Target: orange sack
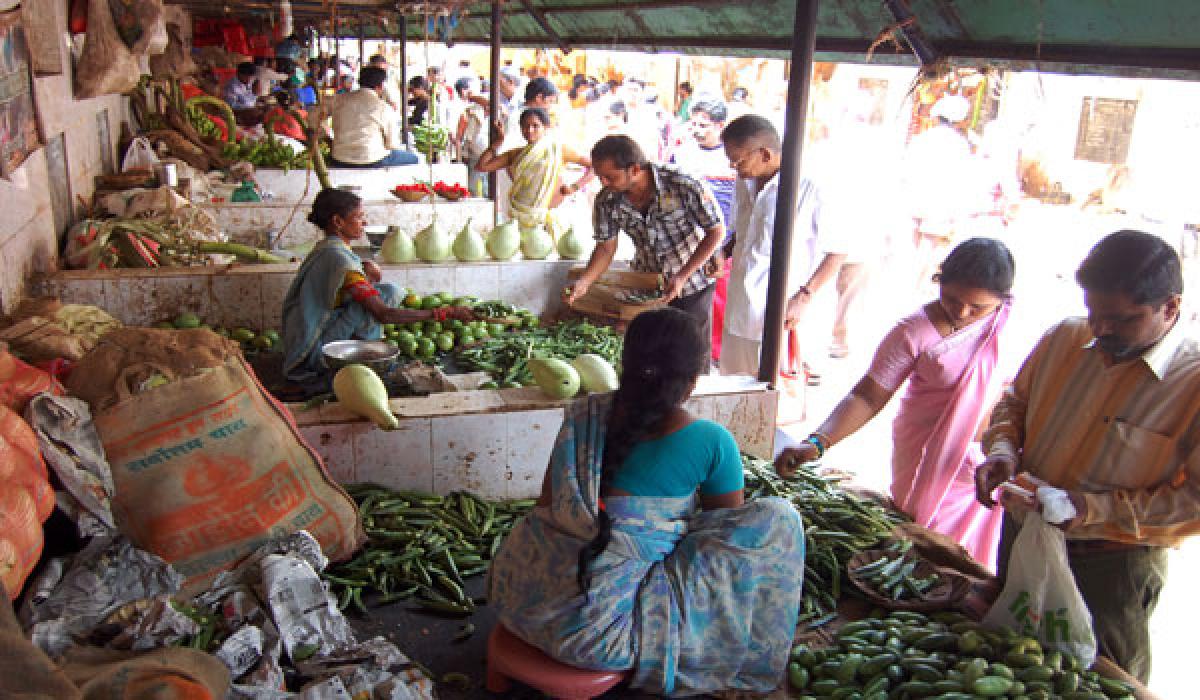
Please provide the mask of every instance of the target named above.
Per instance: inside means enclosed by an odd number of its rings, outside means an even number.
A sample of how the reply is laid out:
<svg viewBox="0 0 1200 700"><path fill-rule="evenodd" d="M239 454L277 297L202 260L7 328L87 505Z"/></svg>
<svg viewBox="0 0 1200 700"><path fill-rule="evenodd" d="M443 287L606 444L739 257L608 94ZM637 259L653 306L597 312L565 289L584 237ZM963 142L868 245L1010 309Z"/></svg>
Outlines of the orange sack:
<svg viewBox="0 0 1200 700"><path fill-rule="evenodd" d="M44 543L42 526L54 507L54 496L35 433L20 415L32 397L43 392L62 395L63 389L50 375L15 358L5 350L0 350L0 482L6 486L0 492L0 581L12 600L18 596L27 577L40 558Z"/></svg>

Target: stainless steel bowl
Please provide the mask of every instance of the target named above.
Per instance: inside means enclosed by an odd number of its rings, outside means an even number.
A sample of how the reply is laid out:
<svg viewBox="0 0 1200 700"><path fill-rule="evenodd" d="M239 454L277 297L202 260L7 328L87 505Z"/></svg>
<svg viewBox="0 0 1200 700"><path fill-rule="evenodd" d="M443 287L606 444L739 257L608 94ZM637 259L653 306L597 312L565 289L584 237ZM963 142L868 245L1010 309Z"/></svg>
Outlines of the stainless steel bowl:
<svg viewBox="0 0 1200 700"><path fill-rule="evenodd" d="M328 367L335 371L349 364L363 364L382 376L391 368L399 353L398 349L383 341L344 340L327 343L322 348L322 353Z"/></svg>

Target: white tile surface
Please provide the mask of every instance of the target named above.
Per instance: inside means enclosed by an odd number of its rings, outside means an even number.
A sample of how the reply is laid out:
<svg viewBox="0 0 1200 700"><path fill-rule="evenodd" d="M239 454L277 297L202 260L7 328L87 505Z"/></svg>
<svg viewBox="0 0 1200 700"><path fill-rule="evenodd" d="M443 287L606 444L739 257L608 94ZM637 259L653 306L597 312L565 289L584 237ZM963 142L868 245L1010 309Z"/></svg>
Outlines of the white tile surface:
<svg viewBox="0 0 1200 700"><path fill-rule="evenodd" d="M213 275L211 282L212 308L212 322L229 328L246 327L257 330L264 330L263 320L264 310L262 300L261 277L257 275L241 274L222 274L218 273Z"/></svg>
<svg viewBox="0 0 1200 700"><path fill-rule="evenodd" d="M406 286L421 296L436 292L448 292L454 295L455 275L453 266L448 265L421 263L414 263L406 266L408 281Z"/></svg>
<svg viewBox="0 0 1200 700"><path fill-rule="evenodd" d="M743 394L733 394L716 396L709 398L713 403L713 420L725 426L733 434L742 450L756 456L766 459L772 459L775 434L775 422L777 395L775 392L755 392Z"/></svg>
<svg viewBox="0 0 1200 700"><path fill-rule="evenodd" d="M542 481L555 441L563 422L564 416L562 409L522 411L505 414L507 418L507 488L505 498L534 498L539 495Z"/></svg>
<svg viewBox="0 0 1200 700"><path fill-rule="evenodd" d="M355 469L354 442L355 433L375 428L365 423L345 423L347 424L301 426L300 432L305 441L310 445L322 460L327 471L334 480L340 483L354 483L359 480Z"/></svg>
<svg viewBox="0 0 1200 700"><path fill-rule="evenodd" d="M443 494L462 489L483 495L492 494L503 494L507 492L507 453L506 449L507 429L506 416L502 414L472 415L440 417L432 419L433 486L435 493Z"/></svg>
<svg viewBox="0 0 1200 700"><path fill-rule="evenodd" d="M527 308L537 314L541 314L554 305L555 295L561 295L561 289L555 290L548 289L548 274L550 266L544 263L530 262L517 262L502 264L500 275L500 298L516 306Z"/></svg>
<svg viewBox="0 0 1200 700"><path fill-rule="evenodd" d="M500 299L500 278L501 264L477 264L468 266L455 266L454 271L456 296L474 296L484 300Z"/></svg>
<svg viewBox="0 0 1200 700"><path fill-rule="evenodd" d="M400 421L399 430L385 431L373 427L354 434L356 477L358 481L374 483L396 489L412 489L429 492L434 489L432 462L431 419L409 419Z"/></svg>
<svg viewBox="0 0 1200 700"><path fill-rule="evenodd" d="M281 329L282 313L283 302L294 275L294 272L265 274L260 278L263 320L263 326L270 328Z"/></svg>

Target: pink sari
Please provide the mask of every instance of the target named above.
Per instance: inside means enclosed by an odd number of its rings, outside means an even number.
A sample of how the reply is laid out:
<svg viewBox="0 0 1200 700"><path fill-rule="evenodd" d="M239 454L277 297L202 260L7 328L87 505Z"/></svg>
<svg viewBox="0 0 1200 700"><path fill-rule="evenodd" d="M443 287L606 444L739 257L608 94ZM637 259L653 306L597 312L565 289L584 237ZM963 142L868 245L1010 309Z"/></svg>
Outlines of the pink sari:
<svg viewBox="0 0 1200 700"><path fill-rule="evenodd" d="M1002 520L1002 510L985 508L975 500L974 471L984 458L975 437L985 414L998 397L1004 380L997 368L1001 333L1008 319L1010 305L1004 304L993 316L920 348L912 366L912 379L893 424L893 468L892 495L898 506L921 524L954 539L964 546L976 560L988 567L993 566Z"/></svg>

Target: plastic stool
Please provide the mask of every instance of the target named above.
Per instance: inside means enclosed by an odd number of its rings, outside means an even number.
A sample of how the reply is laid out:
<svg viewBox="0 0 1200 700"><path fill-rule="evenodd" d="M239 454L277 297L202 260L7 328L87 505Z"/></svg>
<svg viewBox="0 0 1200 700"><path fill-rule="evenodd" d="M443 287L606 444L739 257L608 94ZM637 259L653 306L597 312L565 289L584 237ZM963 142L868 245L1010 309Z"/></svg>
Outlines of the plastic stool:
<svg viewBox="0 0 1200 700"><path fill-rule="evenodd" d="M498 622L490 634L487 646L487 662L486 689L492 692L503 693L511 689L511 680L517 680L553 698L564 700L590 700L606 692L623 681L628 675L628 671L595 671L577 668L557 661L515 636Z"/></svg>

